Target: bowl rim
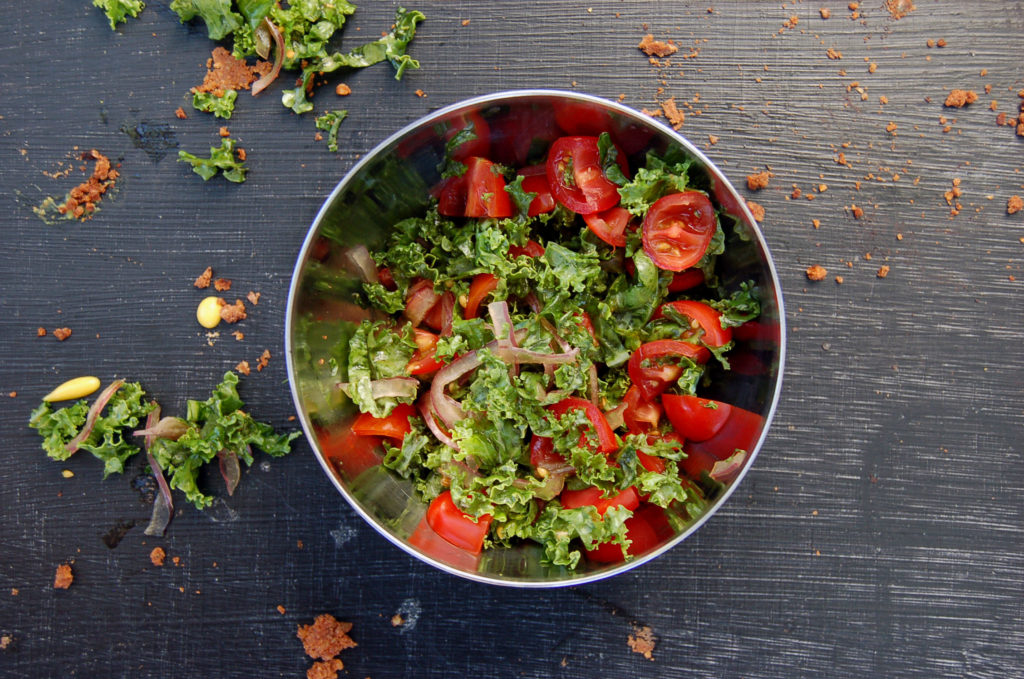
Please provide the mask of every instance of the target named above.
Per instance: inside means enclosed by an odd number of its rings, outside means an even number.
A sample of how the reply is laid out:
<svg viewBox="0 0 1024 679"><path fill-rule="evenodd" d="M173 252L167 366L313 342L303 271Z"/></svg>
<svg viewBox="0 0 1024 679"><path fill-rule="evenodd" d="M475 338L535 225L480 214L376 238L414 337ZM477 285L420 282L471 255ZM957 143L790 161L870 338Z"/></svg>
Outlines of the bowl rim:
<svg viewBox="0 0 1024 679"><path fill-rule="evenodd" d="M307 440L324 472L351 507L376 531L404 552L442 571L471 581L514 588L541 589L575 586L599 581L631 570L660 556L692 535L725 505L750 470L770 430L781 396L786 355L787 333L783 292L774 261L760 227L741 196L725 174L696 146L672 127L623 104L590 94L554 89L539 89L504 90L457 101L418 118L387 137L362 156L339 181L323 202L307 231L292 271L285 314L284 344L288 381L297 415ZM638 120L659 130L699 160L726 188L736 199L764 257L764 267L768 271L777 301L779 329L778 366L774 389L761 432L739 474L706 512L683 531L651 552L627 562L589 574L554 580L522 580L496 577L458 569L421 552L388 531L353 498L324 457L303 411L296 384L292 342L295 307L301 270L320 226L330 207L357 174L381 152L415 130L424 128L459 111L530 97L541 97L576 100L608 108L628 118Z"/></svg>

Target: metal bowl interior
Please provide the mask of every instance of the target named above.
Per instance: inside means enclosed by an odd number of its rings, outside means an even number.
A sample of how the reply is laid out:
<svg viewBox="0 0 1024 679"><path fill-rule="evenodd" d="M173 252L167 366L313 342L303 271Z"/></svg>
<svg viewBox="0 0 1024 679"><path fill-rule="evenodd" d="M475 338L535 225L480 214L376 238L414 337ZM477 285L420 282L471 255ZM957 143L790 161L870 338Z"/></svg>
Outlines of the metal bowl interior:
<svg viewBox="0 0 1024 679"><path fill-rule="evenodd" d="M383 536L412 555L447 572L473 580L517 587L548 587L581 584L628 570L660 555L689 536L727 500L749 468L766 436L780 392L785 349L783 301L773 262L758 227L742 199L721 172L692 144L673 130L625 106L586 95L548 90L502 92L449 106L414 123L382 142L342 179L319 211L299 254L290 289L286 323L287 366L293 396L304 430L324 470L351 506ZM479 115L492 130L491 147L509 151L530 143L530 130L549 127L569 115L576 123L608 130L629 157L630 168L641 166L648 150L661 154L673 146L680 147L696 160L690 175L730 219L723 218L727 247L716 268L722 286L729 291L752 279L764 307L752 333L746 333L729 355L745 369L715 372L709 389L701 394L758 413L762 421L740 470L718 489L703 515L677 515L674 534L653 549L623 564L596 564L583 560L577 571L544 564L540 547L527 543L511 549L490 549L476 557L447 543L425 526L425 505L414 493L411 484L380 466L381 451L351 436L349 429L357 410L338 387L332 364L346 359L348 337L367 313L357 302L362 283L346 253L359 243L372 250L384 245L391 227L401 219L424 213L432 187L439 183L446 136L468 114Z"/></svg>

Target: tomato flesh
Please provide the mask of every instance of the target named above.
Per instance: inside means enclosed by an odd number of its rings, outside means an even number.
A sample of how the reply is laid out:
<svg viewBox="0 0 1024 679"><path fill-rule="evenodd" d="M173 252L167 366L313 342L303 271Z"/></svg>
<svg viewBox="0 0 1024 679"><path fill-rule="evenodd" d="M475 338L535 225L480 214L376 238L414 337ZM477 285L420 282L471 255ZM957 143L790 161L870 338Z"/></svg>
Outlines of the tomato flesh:
<svg viewBox="0 0 1024 679"><path fill-rule="evenodd" d="M626 243L625 232L631 217L631 212L620 206L616 206L599 213L584 215L583 218L589 229L603 241L615 247L625 247Z"/></svg>
<svg viewBox="0 0 1024 679"><path fill-rule="evenodd" d="M412 430L408 418L416 415L416 408L410 404L398 404L386 418L378 418L366 413L361 413L352 424L351 431L359 436L382 436L400 441Z"/></svg>
<svg viewBox="0 0 1024 679"><path fill-rule="evenodd" d="M453 545L474 554L479 554L482 549L484 539L489 529L493 516L484 514L476 519L470 515L463 512L457 507L452 497L451 492L446 490L437 496L430 504L427 509L426 518L429 525L437 534Z"/></svg>
<svg viewBox="0 0 1024 679"><path fill-rule="evenodd" d="M521 186L524 192L536 194L528 209L528 216L534 216L552 211L556 204L547 179L546 169L545 165L535 165L518 170L518 174L524 177Z"/></svg>
<svg viewBox="0 0 1024 679"><path fill-rule="evenodd" d="M695 191L687 191L664 196L651 206L642 224L642 238L644 250L654 263L663 270L681 272L697 263L704 255L718 226L713 206L705 194Z"/></svg>
<svg viewBox="0 0 1024 679"><path fill-rule="evenodd" d="M531 440L530 449L530 463L536 469L556 470L565 468L567 464L564 456L554 450L552 438L534 435Z"/></svg>
<svg viewBox="0 0 1024 679"><path fill-rule="evenodd" d="M569 209L581 215L596 213L612 208L619 203L618 186L606 178L602 169L597 137L578 136L558 138L549 150L546 168L548 183L556 200ZM619 152L616 158L624 174L629 173L624 154Z"/></svg>
<svg viewBox="0 0 1024 679"><path fill-rule="evenodd" d="M626 537L631 543L625 552L632 556L638 556L656 547L659 543L657 533L647 520L641 516L633 516L625 521ZM625 560L621 545L611 542L607 542L585 551L587 558L592 561L600 563L616 563Z"/></svg>
<svg viewBox="0 0 1024 679"><path fill-rule="evenodd" d="M414 339L417 346L417 350L409 361L406 370L410 375L423 375L430 374L441 368L444 364L435 358L438 336L431 332L420 328L414 328Z"/></svg>
<svg viewBox="0 0 1024 679"><path fill-rule="evenodd" d="M595 487L590 487L579 490L563 490L559 497L561 505L567 509L572 509L587 506L595 507L599 515L603 516L612 507L624 507L633 512L640 504L639 494L635 486L631 486L612 497L604 497L602 489Z"/></svg>
<svg viewBox="0 0 1024 679"><path fill-rule="evenodd" d="M517 257L523 255L530 257L537 258L543 256L545 252L545 248L537 242L529 239L524 246L512 245L509 248L509 253L511 257Z"/></svg>
<svg viewBox="0 0 1024 679"><path fill-rule="evenodd" d="M604 453L615 452L618 448L614 433L603 413L593 402L577 397L569 397L547 407L557 416L561 416L573 409L583 410L596 433L598 442L598 450Z"/></svg>
<svg viewBox="0 0 1024 679"><path fill-rule="evenodd" d="M466 319L476 318L479 313L479 307L483 300L497 287L498 279L492 274L486 273L482 273L475 276L471 284L467 298L467 302L462 316Z"/></svg>
<svg viewBox="0 0 1024 679"><path fill-rule="evenodd" d="M634 351L629 360L628 373L634 385L638 387L642 396L651 402L682 374L682 367L675 363L663 363L662 361L675 357L687 358L702 364L711 356L706 348L681 340L664 339L647 342Z"/></svg>
<svg viewBox="0 0 1024 679"><path fill-rule="evenodd" d="M505 189L506 183L498 167L492 161L476 156L468 159L465 174L467 179L465 216L476 218L488 217L493 218L511 217L513 213L511 198Z"/></svg>
<svg viewBox="0 0 1024 679"><path fill-rule="evenodd" d="M687 440L696 442L708 440L717 434L729 419L733 407L726 403L705 399L690 395L663 394L661 400L667 416L676 432Z"/></svg>
<svg viewBox="0 0 1024 679"><path fill-rule="evenodd" d="M626 405L623 414L623 418L630 433L639 433L656 429L662 414L662 407L656 402L644 398L639 387L634 383L627 391L622 402Z"/></svg>
<svg viewBox="0 0 1024 679"><path fill-rule="evenodd" d="M718 348L724 346L732 340L733 333L731 328L722 328L721 313L712 307L702 302L693 300L680 300L663 304L654 313L651 320L656 320L664 317L665 310L669 308L697 323L704 333L701 339L708 346Z"/></svg>

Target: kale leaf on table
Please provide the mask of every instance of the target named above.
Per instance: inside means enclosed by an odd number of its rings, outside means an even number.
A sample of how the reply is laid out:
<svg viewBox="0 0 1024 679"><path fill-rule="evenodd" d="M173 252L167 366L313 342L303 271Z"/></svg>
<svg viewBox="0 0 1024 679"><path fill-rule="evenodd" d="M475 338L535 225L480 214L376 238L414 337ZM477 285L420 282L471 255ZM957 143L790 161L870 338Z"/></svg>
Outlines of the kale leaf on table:
<svg viewBox="0 0 1024 679"><path fill-rule="evenodd" d="M209 158L200 157L183 150L179 151L178 162L188 162L192 167L193 171L205 180L209 180L219 172L229 181L237 183L244 182L247 168L240 152L236 152L236 140L226 137L222 139L220 147L211 147Z"/></svg>
<svg viewBox="0 0 1024 679"><path fill-rule="evenodd" d="M137 17L140 12L144 9L145 3L141 0L93 0L93 6L102 9L106 15L110 24L111 29L116 30L117 23L127 22L127 17Z"/></svg>

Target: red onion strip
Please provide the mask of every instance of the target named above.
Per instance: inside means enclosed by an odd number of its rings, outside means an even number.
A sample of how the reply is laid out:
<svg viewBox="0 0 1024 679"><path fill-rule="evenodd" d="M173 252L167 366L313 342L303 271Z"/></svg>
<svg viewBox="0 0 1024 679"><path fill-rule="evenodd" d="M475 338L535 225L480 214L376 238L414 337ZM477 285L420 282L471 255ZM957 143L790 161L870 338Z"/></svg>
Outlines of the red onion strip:
<svg viewBox="0 0 1024 679"><path fill-rule="evenodd" d="M597 368L596 364L591 363L589 367L588 376L588 392L589 400L596 405L600 406L600 393Z"/></svg>
<svg viewBox="0 0 1024 679"><path fill-rule="evenodd" d="M360 278L365 283L376 283L380 282L377 266L365 245L359 244L345 250L343 255L346 261L353 266Z"/></svg>
<svg viewBox="0 0 1024 679"><path fill-rule="evenodd" d="M415 396L418 390L419 383L415 378L407 377L395 377L370 381L371 397L375 399L391 397L400 398L411 398ZM351 397L351 382L338 383L338 387L344 392Z"/></svg>
<svg viewBox="0 0 1024 679"><path fill-rule="evenodd" d="M445 393L445 387L463 375L478 367L481 362L478 353L475 349L469 352L458 359L440 369L432 381L430 392L430 400L434 411L445 426L449 428L465 415L460 404Z"/></svg>
<svg viewBox="0 0 1024 679"><path fill-rule="evenodd" d="M709 473L709 476L716 481L725 481L741 469L747 456L747 451L738 449L735 453L724 460L717 461Z"/></svg>
<svg viewBox="0 0 1024 679"><path fill-rule="evenodd" d="M79 448L80 444L88 438L92 431L96 421L103 409L117 390L126 383L123 379L119 379L110 384L98 397L88 411L86 421L81 432L66 445L66 450L70 453L75 453Z"/></svg>
<svg viewBox="0 0 1024 679"><path fill-rule="evenodd" d="M237 454L233 451L223 449L217 452L220 473L225 482L226 489L229 496L232 496L239 483L241 471Z"/></svg>
<svg viewBox="0 0 1024 679"><path fill-rule="evenodd" d="M454 296L450 291L441 296L441 336L448 337L452 336L453 332L454 312L454 307L455 301Z"/></svg>
<svg viewBox="0 0 1024 679"><path fill-rule="evenodd" d="M455 450L460 450L454 442L449 435L445 433L438 423L433 413L430 408L429 399L421 399L418 404L419 410L427 425L430 430L441 443Z"/></svg>
<svg viewBox="0 0 1024 679"><path fill-rule="evenodd" d="M171 491L159 465L151 452L151 448L156 438L156 433L147 433L144 440L147 458L154 477L161 493L155 498L150 522L143 533L149 536L162 536L173 517L173 502ZM155 430L160 419L160 406L153 401L154 409L149 413L146 423L146 430Z"/></svg>
<svg viewBox="0 0 1024 679"><path fill-rule="evenodd" d="M278 76L282 67L284 56L284 42L283 37L277 27L267 18L265 18L261 26L266 28L270 33L274 40L275 44L275 59L272 69L253 84L251 90L253 96L257 95L273 82Z"/></svg>

